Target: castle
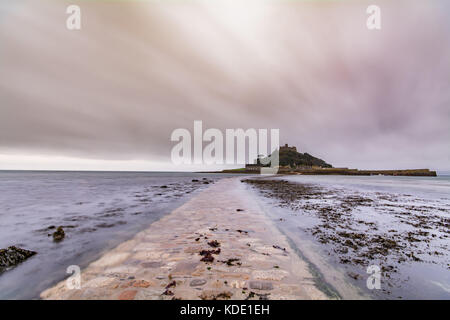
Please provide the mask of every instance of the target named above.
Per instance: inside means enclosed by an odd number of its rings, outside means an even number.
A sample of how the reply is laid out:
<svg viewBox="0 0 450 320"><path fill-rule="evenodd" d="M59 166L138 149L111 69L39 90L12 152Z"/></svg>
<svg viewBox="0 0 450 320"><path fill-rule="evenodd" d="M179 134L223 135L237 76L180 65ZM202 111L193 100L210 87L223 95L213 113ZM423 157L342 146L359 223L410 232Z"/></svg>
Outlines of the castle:
<svg viewBox="0 0 450 320"><path fill-rule="evenodd" d="M286 145L280 147L280 151L292 151L297 152L297 150L295 146L293 146L289 147L288 144L284 144Z"/></svg>
<svg viewBox="0 0 450 320"><path fill-rule="evenodd" d="M264 165L261 164L260 159L259 157L258 157L253 164L246 164L245 169L248 171L259 171ZM288 144L283 145L285 146L280 146L279 151L292 151L297 152L297 150L295 146L293 146L289 147ZM267 164L266 166L268 166Z"/></svg>

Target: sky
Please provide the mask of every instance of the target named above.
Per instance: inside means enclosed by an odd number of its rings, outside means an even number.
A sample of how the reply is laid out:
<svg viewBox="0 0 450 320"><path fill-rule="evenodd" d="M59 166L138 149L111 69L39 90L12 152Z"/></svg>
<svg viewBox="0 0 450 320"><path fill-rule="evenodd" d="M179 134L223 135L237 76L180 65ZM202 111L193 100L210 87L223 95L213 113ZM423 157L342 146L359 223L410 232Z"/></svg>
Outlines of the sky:
<svg viewBox="0 0 450 320"><path fill-rule="evenodd" d="M392 169L425 168L450 171L450 6L447 0L343 1L222 1L218 0L202 1L123 1L1 0L0 5L0 169L91 170L217 170L220 166L175 166L170 158L175 142L170 141L171 133L178 128L193 129L194 120L202 120L204 128L232 129L236 128L280 129L280 144L286 143L323 159L334 166L364 169ZM68 30L66 9L72 3L81 7L81 30ZM366 7L376 3L381 9L381 30L368 30Z"/></svg>

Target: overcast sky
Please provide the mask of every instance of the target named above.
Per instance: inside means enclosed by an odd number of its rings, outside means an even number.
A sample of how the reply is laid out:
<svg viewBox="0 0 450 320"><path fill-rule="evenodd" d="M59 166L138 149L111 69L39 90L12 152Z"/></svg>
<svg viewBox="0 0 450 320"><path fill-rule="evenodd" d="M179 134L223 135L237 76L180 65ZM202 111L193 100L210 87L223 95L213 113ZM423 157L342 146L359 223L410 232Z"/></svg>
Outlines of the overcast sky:
<svg viewBox="0 0 450 320"><path fill-rule="evenodd" d="M363 1L210 1L206 3L190 1L112 1L0 0L0 169L198 170L198 167L173 167L170 158L172 131L177 128L193 129L193 120L202 120L204 128L280 128L280 144L289 143L336 166L376 169L423 168L450 170L450 7L447 0ZM372 32L366 28L366 7L374 2L381 7L382 30ZM66 6L80 4L82 12L82 31L66 30Z"/></svg>

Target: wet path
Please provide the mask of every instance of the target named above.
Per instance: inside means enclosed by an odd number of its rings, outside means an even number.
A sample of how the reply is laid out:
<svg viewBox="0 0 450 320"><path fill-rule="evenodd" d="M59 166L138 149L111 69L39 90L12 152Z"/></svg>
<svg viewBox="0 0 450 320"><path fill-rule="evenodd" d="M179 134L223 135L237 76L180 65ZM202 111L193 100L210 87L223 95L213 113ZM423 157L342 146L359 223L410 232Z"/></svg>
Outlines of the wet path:
<svg viewBox="0 0 450 320"><path fill-rule="evenodd" d="M41 297L45 299L326 299L326 295L316 288L313 277L308 269L308 265L298 257L289 245L285 236L281 234L265 215L257 203L247 193L239 178L230 178L221 180L196 196L182 206L153 224L130 240L120 245L89 265L81 274L81 289L68 289L64 281L42 293Z"/></svg>

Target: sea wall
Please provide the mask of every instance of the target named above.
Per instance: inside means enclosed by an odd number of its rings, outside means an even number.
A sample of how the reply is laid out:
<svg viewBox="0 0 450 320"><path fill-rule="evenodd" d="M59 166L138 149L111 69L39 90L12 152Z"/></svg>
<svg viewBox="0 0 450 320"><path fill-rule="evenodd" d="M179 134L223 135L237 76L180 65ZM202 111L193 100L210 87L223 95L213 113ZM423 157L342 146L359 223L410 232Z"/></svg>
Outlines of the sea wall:
<svg viewBox="0 0 450 320"><path fill-rule="evenodd" d="M417 169L395 170L363 170L343 168L323 168L301 169L288 169L282 168L277 172L280 174L293 174L316 175L362 175L366 176L375 175L400 176L437 176L436 171L432 171L428 169ZM244 169L224 170L223 169L222 173L233 173L254 174L259 171L255 169L251 170Z"/></svg>

